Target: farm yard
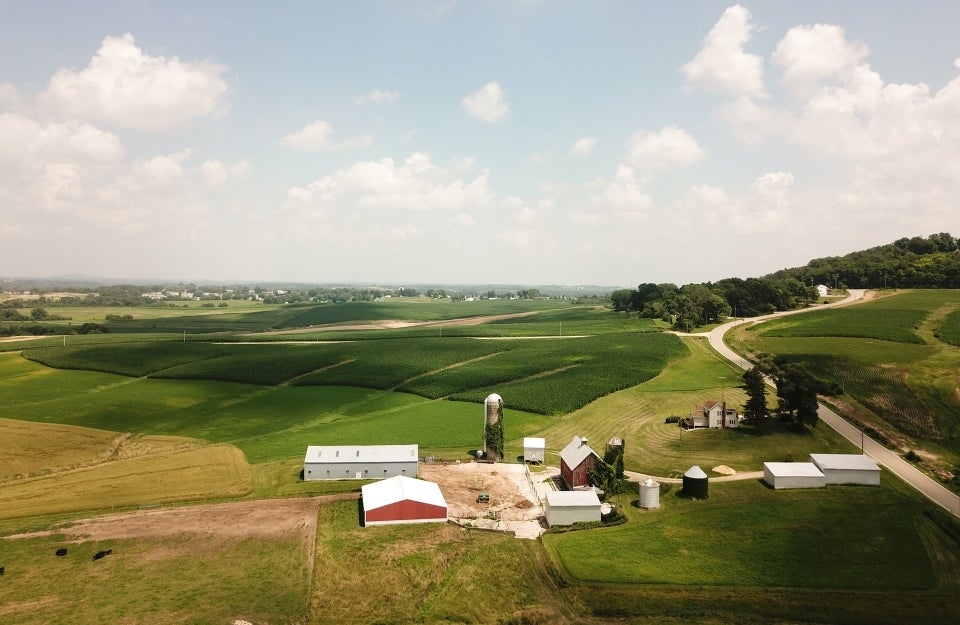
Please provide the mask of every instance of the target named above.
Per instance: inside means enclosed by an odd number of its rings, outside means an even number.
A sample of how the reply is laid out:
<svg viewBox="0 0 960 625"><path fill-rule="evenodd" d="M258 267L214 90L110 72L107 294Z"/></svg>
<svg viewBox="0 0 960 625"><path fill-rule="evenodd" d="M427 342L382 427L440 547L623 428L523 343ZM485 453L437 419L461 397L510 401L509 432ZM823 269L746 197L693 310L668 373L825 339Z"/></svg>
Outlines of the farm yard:
<svg viewBox="0 0 960 625"><path fill-rule="evenodd" d="M308 309L256 308L155 319L135 318L128 333L77 336L2 343L0 362L0 555L3 623L146 621L176 623L515 623L676 622L838 623L956 622L960 617L960 561L957 525L888 475L879 488L835 487L825 492L775 492L754 479L711 484L709 499L697 502L678 497L675 485L662 485L660 510L639 510L636 483L613 501L626 517L623 525L543 535L538 541L481 529L520 530L519 523L538 524L539 504L518 461L524 436L546 438L545 470L533 470L534 481L552 477L562 448L577 434L600 446L614 435L624 438L627 470L674 478L694 464L756 473L765 461L825 452L857 452L826 427L800 432L786 426L686 432L664 420L712 399L740 407L746 400L735 369L710 352L704 339L663 334L654 323L590 306L481 302L459 318L454 305L405 302ZM362 481L304 482L299 477L306 445L413 444L438 462L420 464L420 476L439 484L459 525L359 527L357 499ZM870 336L825 336L829 322L813 317L810 333L818 342L869 341L835 366L852 392L858 383L845 364L884 372L877 362L932 368L931 361L951 363L932 338L950 318L950 307L922 294L908 296L910 314L892 313L884 296L877 319L896 326L884 340L868 308L839 322ZM493 391L504 397L505 464L473 463L471 453L481 444L482 400ZM805 337L800 315L788 329L750 330L744 339L755 352L769 340L799 346ZM55 574L78 580L74 590L34 590ZM945 450L949 423L936 416L937 441ZM114 596L91 602L106 587L118 589ZM303 323L295 344L284 333ZM476 502L478 492L490 493L490 505Z"/></svg>

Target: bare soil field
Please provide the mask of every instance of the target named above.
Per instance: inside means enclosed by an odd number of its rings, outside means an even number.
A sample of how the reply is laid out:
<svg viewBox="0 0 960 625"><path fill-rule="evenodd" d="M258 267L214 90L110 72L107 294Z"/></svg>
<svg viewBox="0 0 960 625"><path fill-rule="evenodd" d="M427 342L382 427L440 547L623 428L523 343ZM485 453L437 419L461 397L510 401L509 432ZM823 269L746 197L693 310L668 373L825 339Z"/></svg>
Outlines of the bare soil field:
<svg viewBox="0 0 960 625"><path fill-rule="evenodd" d="M301 533L306 544L312 547L316 529L317 507L324 502L359 498L356 493L306 498L277 499L163 508L152 510L105 515L65 523L44 531L6 536L6 540L60 534L74 538L76 542L142 538L161 538L191 533L228 538L269 537L288 536Z"/></svg>

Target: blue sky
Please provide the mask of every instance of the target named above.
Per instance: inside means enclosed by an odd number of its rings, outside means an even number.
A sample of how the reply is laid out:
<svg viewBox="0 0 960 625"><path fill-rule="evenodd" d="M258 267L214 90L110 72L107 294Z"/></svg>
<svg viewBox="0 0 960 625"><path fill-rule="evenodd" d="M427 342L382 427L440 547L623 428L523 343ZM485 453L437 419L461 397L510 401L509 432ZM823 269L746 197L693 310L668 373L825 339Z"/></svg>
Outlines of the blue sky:
<svg viewBox="0 0 960 625"><path fill-rule="evenodd" d="M23 2L3 1L0 49L0 276L38 276L77 273L106 277L165 280L636 285L643 282L702 282L733 276L750 277L911 236L960 230L960 45L954 31L960 12L956 2L524 2L144 2Z"/></svg>

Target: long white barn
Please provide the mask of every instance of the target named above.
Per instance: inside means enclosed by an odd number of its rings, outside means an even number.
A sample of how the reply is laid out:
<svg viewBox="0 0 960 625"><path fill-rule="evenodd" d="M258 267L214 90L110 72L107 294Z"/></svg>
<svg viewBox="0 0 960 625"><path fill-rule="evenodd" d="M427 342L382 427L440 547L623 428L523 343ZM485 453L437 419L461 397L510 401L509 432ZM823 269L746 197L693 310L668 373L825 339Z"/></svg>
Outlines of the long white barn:
<svg viewBox="0 0 960 625"><path fill-rule="evenodd" d="M880 483L880 467L867 456L860 454L810 454L811 461L824 473L826 484L872 485L877 487Z"/></svg>
<svg viewBox="0 0 960 625"><path fill-rule="evenodd" d="M418 445L412 445L320 446L308 446L304 461L303 480L372 479L381 479L401 475L415 478L418 472Z"/></svg>

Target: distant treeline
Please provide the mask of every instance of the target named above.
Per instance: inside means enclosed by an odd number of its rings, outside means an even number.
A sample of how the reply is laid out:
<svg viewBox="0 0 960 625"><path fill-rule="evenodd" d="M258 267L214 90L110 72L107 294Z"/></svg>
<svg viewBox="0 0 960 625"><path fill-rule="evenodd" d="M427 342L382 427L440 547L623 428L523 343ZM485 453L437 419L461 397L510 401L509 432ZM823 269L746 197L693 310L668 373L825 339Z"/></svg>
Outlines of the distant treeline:
<svg viewBox="0 0 960 625"><path fill-rule="evenodd" d="M822 284L834 288L960 288L960 256L958 240L948 233L939 233L925 237L901 238L893 243L836 257L828 257L813 260L803 267L782 270L766 277L773 279L793 278L805 284Z"/></svg>
<svg viewBox="0 0 960 625"><path fill-rule="evenodd" d="M690 284L678 287L674 284L642 284L635 290L616 290L610 296L615 310L637 312L643 317L662 319L680 330L687 330L731 316L753 316L805 306L819 298L816 286L823 285L831 289L864 288L960 288L960 240L946 232L925 237L901 238L893 243L841 256L815 259L803 267L785 269L761 278L731 278L712 283Z"/></svg>
<svg viewBox="0 0 960 625"><path fill-rule="evenodd" d="M753 316L805 306L818 298L817 289L791 277L781 279L763 278L729 278L713 283L690 284L678 287L674 284L641 284L636 291L626 289L615 291L610 296L615 310L637 312L642 317L660 319L671 323L674 328L685 331L732 316Z"/></svg>

